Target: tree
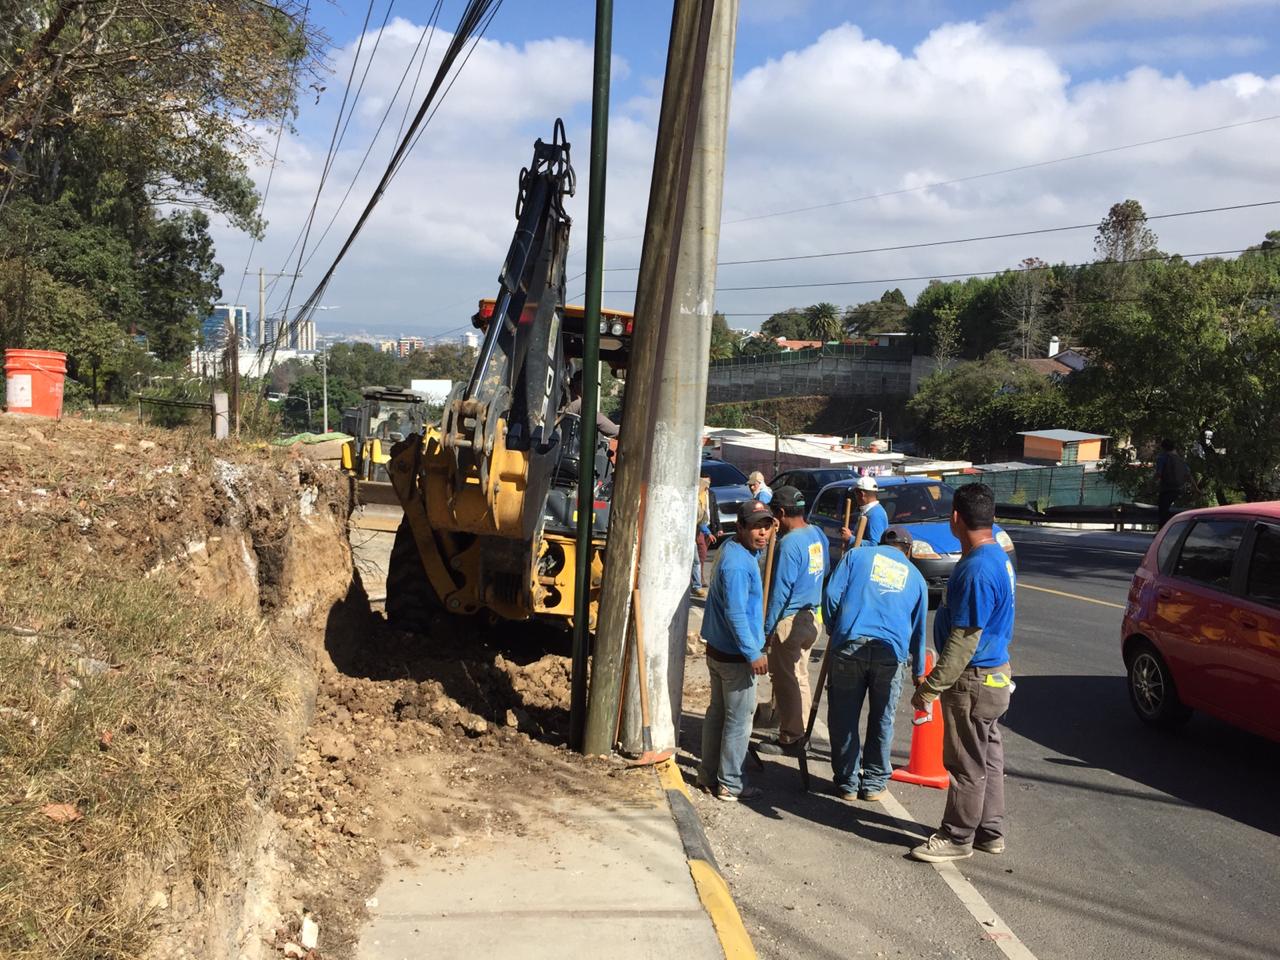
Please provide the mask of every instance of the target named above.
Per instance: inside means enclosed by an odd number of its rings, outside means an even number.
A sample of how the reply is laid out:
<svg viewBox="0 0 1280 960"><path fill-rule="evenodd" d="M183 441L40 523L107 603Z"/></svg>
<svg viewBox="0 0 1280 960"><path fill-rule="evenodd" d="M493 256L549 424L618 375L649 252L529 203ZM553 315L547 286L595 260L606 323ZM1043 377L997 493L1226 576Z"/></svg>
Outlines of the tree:
<svg viewBox="0 0 1280 960"><path fill-rule="evenodd" d="M207 317L221 292L218 282L224 269L216 262L207 215L198 211L181 211L157 221L141 254L138 270L143 306L135 322L139 331L147 335L150 347L162 360L176 360L187 356L196 340L202 320Z"/></svg>
<svg viewBox="0 0 1280 960"><path fill-rule="evenodd" d="M843 324L839 309L836 305L828 302L822 302L809 307L804 311L805 331L809 339L819 340L824 342L839 339L843 331Z"/></svg>
<svg viewBox="0 0 1280 960"><path fill-rule="evenodd" d="M1103 261L1130 261L1157 252L1157 237L1147 225L1147 218L1141 205L1137 200L1128 199L1122 202L1114 204L1099 225L1094 244L1096 259Z"/></svg>
<svg viewBox="0 0 1280 960"><path fill-rule="evenodd" d="M717 311L713 313L711 326L709 359L713 361L731 358L735 354L738 343L738 338L729 328L724 314Z"/></svg>
<svg viewBox="0 0 1280 960"><path fill-rule="evenodd" d="M879 333L900 332L906 331L910 310L901 291L894 289L883 294L879 300L869 301L846 310L843 319L843 325L846 335L854 337L868 337Z"/></svg>
<svg viewBox="0 0 1280 960"><path fill-rule="evenodd" d="M761 334L770 339L782 338L787 339L807 339L809 327L808 321L803 311L796 308L788 308L787 310L771 315L761 326Z"/></svg>
<svg viewBox="0 0 1280 960"><path fill-rule="evenodd" d="M1007 328L1007 347L1016 355L1024 359L1040 355L1043 351L1042 343L1048 339L1044 332L1046 299L1052 287L1053 279L1047 262L1031 256L1023 260L1004 288L1001 300L1001 312Z"/></svg>
<svg viewBox="0 0 1280 960"><path fill-rule="evenodd" d="M430 346L423 350L413 352L405 359L400 376L406 386L411 379L433 379L450 380L456 382L469 379L475 364L476 350L462 343L443 343Z"/></svg>
<svg viewBox="0 0 1280 960"><path fill-rule="evenodd" d="M944 369L957 356L960 343L960 328L958 320L958 308L950 305L936 307L934 312L935 320L933 327L933 354L939 369Z"/></svg>

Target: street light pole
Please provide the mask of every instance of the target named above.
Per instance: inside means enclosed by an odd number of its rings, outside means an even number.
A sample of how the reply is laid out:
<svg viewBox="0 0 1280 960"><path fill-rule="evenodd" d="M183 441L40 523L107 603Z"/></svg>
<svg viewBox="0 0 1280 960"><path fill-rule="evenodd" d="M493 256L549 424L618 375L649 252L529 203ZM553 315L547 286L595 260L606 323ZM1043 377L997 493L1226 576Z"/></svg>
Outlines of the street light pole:
<svg viewBox="0 0 1280 960"><path fill-rule="evenodd" d="M868 407L866 411L877 415L878 420L877 435L877 439L883 439L883 412Z"/></svg>
<svg viewBox="0 0 1280 960"><path fill-rule="evenodd" d="M747 419L752 419L763 423L768 426L773 430L775 441L773 463L773 476L776 477L779 471L780 457L779 446L780 448L780 427L775 423L761 416L755 415L747 415Z"/></svg>
<svg viewBox="0 0 1280 960"><path fill-rule="evenodd" d="M327 351L320 354L323 362L322 369L323 395L323 422L322 433L327 434L329 431L328 408L327 373Z"/></svg>

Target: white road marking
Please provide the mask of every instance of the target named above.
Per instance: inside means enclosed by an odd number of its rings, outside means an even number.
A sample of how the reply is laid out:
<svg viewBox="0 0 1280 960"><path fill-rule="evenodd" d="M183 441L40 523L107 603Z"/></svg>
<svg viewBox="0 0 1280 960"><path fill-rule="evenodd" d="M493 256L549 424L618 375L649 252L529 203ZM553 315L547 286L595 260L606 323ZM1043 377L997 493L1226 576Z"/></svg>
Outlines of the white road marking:
<svg viewBox="0 0 1280 960"><path fill-rule="evenodd" d="M1000 917L994 911L990 905L969 880L964 877L955 862L931 863L931 865L982 929L987 938L991 940L1009 960L1036 960L1035 956ZM892 794L887 794L882 801L884 807L896 818L920 824L911 814Z"/></svg>

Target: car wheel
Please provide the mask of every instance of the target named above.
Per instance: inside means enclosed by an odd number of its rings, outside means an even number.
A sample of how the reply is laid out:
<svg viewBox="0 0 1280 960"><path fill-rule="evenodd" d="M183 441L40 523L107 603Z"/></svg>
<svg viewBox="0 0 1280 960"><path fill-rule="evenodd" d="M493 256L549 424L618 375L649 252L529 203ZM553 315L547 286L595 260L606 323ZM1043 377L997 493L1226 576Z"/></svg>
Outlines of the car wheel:
<svg viewBox="0 0 1280 960"><path fill-rule="evenodd" d="M1128 690L1131 703L1139 718L1147 723L1160 726L1175 726L1186 722L1191 717L1191 710L1184 705L1179 698L1171 672L1163 658L1153 645L1146 641L1136 643L1128 662Z"/></svg>

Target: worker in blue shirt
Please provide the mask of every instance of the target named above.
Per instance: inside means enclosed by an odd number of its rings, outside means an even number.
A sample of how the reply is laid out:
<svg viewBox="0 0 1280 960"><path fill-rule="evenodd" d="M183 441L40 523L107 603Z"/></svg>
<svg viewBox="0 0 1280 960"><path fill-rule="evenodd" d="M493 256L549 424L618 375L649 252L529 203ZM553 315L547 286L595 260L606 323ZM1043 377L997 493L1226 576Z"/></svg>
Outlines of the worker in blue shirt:
<svg viewBox="0 0 1280 960"><path fill-rule="evenodd" d="M867 522L861 546L876 546L880 544L889 524L887 513L878 500L879 487L874 477L866 476L859 478L850 490L857 503L860 516L866 516ZM853 531L846 527L841 530L842 538L847 549L853 538Z"/></svg>
<svg viewBox="0 0 1280 960"><path fill-rule="evenodd" d="M763 592L758 557L772 534L775 521L769 507L754 498L739 504L736 536L724 545L715 568L703 618L701 634L706 644L707 664L710 676L711 698L703 723L701 762L698 771L698 785L720 800L733 801L759 796L760 789L743 785L742 768L747 752L755 710L757 677L766 674L768 667L763 629Z"/></svg>
<svg viewBox="0 0 1280 960"><path fill-rule="evenodd" d="M892 770L890 756L896 708L901 690L903 664L910 658L912 674L918 684L924 672L928 591L923 577L909 559L910 535L893 530L892 544L848 551L837 564L827 585L823 610L831 647L828 715L834 784L842 800L883 801ZM870 700L865 751L859 741L859 720L864 700Z"/></svg>
<svg viewBox="0 0 1280 960"><path fill-rule="evenodd" d="M999 721L1007 711L1013 687L1008 656L1014 626L1016 577L1011 560L993 536L995 499L991 487L976 482L959 487L954 493L951 530L960 542L962 557L949 579L945 599L935 616L934 639L940 655L931 673L917 686L912 705L922 711L940 696L944 723L943 761L950 779L946 805L939 830L910 852L913 858L928 862L941 862L971 857L974 849L997 855L1005 851L1004 749Z"/></svg>
<svg viewBox="0 0 1280 960"><path fill-rule="evenodd" d="M803 738L811 702L808 655L820 635L818 616L828 559L827 539L821 531L805 521L806 502L801 491L790 485L774 490L770 506L779 523L779 539L775 555L764 625L775 711L779 721L778 737L759 744L760 752L773 754L790 753Z"/></svg>

